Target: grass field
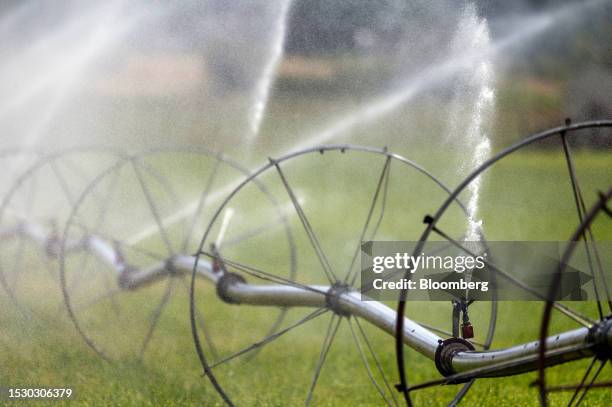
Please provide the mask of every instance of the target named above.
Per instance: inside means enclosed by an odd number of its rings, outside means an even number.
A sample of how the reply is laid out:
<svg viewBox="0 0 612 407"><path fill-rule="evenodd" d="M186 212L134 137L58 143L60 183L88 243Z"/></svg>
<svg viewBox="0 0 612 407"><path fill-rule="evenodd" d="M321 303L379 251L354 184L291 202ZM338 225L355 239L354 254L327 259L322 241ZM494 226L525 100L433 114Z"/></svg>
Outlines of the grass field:
<svg viewBox="0 0 612 407"><path fill-rule="evenodd" d="M33 315L23 316L6 295L0 296L0 386L73 387L75 404L88 406L111 405L223 405L220 399L202 373L196 356L188 320L188 298L184 283L172 280L120 296L118 317L109 303L99 305L86 319L87 329L116 359L112 364L101 359L85 345L62 309L57 286L47 274L39 255L32 251L26 267L27 279L22 293L36 293L21 299L33 308ZM491 170L484 180L480 212L488 240L563 240L569 237L577 223L565 162L560 151L533 150L510 157ZM304 202L304 207L334 270L341 275L350 263L384 159L355 152L333 152L300 158L283 167L288 179ZM271 343L249 361L236 361L216 371L222 384L239 405L274 406L303 405L330 317L328 313ZM446 194L422 176L398 162L393 162L386 213L376 238L383 240L417 240L423 228L420 220L439 206ZM317 386L314 401L317 406L381 405L382 401L369 380L346 321L342 322ZM203 283L197 287L197 304L214 336L219 353L231 352L262 337L279 311L228 305L217 300L213 289ZM462 405L528 406L537 405L536 389L528 387L535 377L534 373L499 379L477 380ZM541 316L542 303L506 302L500 304L494 349L536 339ZM266 270L287 270L289 259L283 228L276 228L227 250L227 256ZM612 153L580 151L575 158L588 207L595 201L595 191L612 185ZM276 214L259 191L245 188L231 205L236 214L228 230L226 240ZM296 216L288 218L297 246L298 281L323 283L319 265ZM450 304L410 302L407 314L417 321L450 328ZM393 338L366 326L366 331L392 385L397 382ZM138 345L147 330L151 309L163 294L166 284L174 284L174 292L142 361L138 356ZM407 369L411 383L439 377L432 362L408 349ZM549 369L551 383L578 383L588 361L582 361ZM446 386L415 393L416 405L443 405L451 400L458 387ZM489 304L475 304L471 313L477 340L482 340L487 326ZM457 235L465 225L465 216L454 206L439 225ZM289 201L273 169L261 179L283 206ZM611 390L590 391L582 405L593 406L610 404ZM612 240L612 221L600 221L594 229L599 240ZM185 179L193 168L171 161L177 179ZM571 321L556 316L554 331L575 328ZM283 324L287 325L305 315L307 310L291 310ZM447 162L451 159L442 154L424 159L432 170L439 167L432 161ZM149 250L163 252L159 238L144 242ZM451 169L442 175L443 181L458 179ZM593 314L593 304L571 304ZM567 394L551 398L555 404L569 399ZM609 367L603 369L601 380L612 377ZM89 285L83 296L94 295L95 286ZM202 185L199 179L185 181L190 185ZM412 152L414 156L427 157L423 152ZM27 402L15 402L8 405L23 405ZM195 251L196 238L189 249ZM173 230L171 238L181 235ZM123 199L132 202L129 193Z"/></svg>

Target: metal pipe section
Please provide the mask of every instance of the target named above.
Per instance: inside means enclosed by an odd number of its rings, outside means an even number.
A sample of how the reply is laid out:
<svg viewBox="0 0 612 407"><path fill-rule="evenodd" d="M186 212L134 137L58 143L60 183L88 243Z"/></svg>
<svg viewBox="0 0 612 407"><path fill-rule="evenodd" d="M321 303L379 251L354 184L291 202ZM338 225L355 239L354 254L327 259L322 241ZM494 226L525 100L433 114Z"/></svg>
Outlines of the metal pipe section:
<svg viewBox="0 0 612 407"><path fill-rule="evenodd" d="M170 275L177 275L191 273L195 262L195 257L187 255L177 255L164 262L158 262L151 266L139 270L131 267L127 267L124 272L119 274L120 285L128 289L137 289L151 284ZM221 276L220 273L213 272L210 263L205 261L199 261L196 272L199 276L216 284Z"/></svg>
<svg viewBox="0 0 612 407"><path fill-rule="evenodd" d="M196 273L197 275L210 281L215 284L217 283L220 278L220 273L213 272L212 266L210 262L200 260L197 265ZM173 266L178 270L182 270L191 273L193 269L195 262L195 257L188 255L178 255L173 258Z"/></svg>
<svg viewBox="0 0 612 407"><path fill-rule="evenodd" d="M331 287L323 286L310 286L311 291L304 288L279 285L252 285L236 281L226 289L226 294L232 299L231 303L254 305L308 307L323 307L328 305L327 294ZM452 367L455 373L465 372L485 367L493 368L488 375L513 374L536 369L539 341L534 341L529 343L498 350L472 351L457 352L452 358ZM352 290L336 293L335 301L342 313L360 317L380 329L394 336L396 315L394 310L379 302L365 300L359 292ZM589 349L589 329L580 328L547 338L547 349L556 356L548 361L550 365L593 355L593 351ZM442 339L410 319L404 317L404 331L403 340L404 344L435 361L437 350ZM607 342L612 344L612 328L607 333ZM507 362L515 362L511 367L503 364ZM494 370L499 365L499 371Z"/></svg>
<svg viewBox="0 0 612 407"><path fill-rule="evenodd" d="M172 273L192 273L195 256L185 255L177 255L165 261L161 261L143 269L137 269L126 262L119 246L112 244L107 240L95 235L90 235L81 239L67 241L65 245L65 253L69 253L86 250L108 266L114 269L119 277L121 286L125 288L134 289L150 284ZM21 221L16 226L0 229L0 241L19 237L26 238L45 249L46 254L51 257L60 257L61 242L55 233L37 224ZM220 273L214 273L209 262L199 261L197 274L216 284L220 277Z"/></svg>
<svg viewBox="0 0 612 407"><path fill-rule="evenodd" d="M310 290L300 287L295 287L283 285L253 285L237 282L227 287L226 293L231 298L233 303L250 305L306 307L325 307L329 303L326 294L330 290L330 286L309 286ZM345 314L354 315L363 319L391 335L395 332L396 313L393 309L380 302L364 300L359 292L351 290L338 293L335 299L341 312ZM431 359L434 359L440 337L407 318L406 317L404 329L404 343Z"/></svg>
<svg viewBox="0 0 612 407"><path fill-rule="evenodd" d="M512 374L535 370L537 366L540 342L536 340L529 343L514 346L500 350L472 351L460 352L454 355L452 361L453 370L457 373L464 372L480 368L498 365L503 368L505 374L509 374L508 367L502 365L507 362L521 362L512 366ZM560 350L567 350L567 352L561 352L563 357L556 358L556 363L552 359L548 361L549 365L559 363L592 355L592 351L587 349L589 334L589 330L584 327L546 338L546 351L554 354ZM498 376L494 371L485 376Z"/></svg>
<svg viewBox="0 0 612 407"><path fill-rule="evenodd" d="M326 297L324 293L330 288L327 286L309 286L313 290L308 290L302 287L281 285L254 285L237 282L228 286L226 292L233 302L239 304L291 307L326 307Z"/></svg>
<svg viewBox="0 0 612 407"><path fill-rule="evenodd" d="M104 240L96 236L90 236L87 240L88 249L98 257L102 261L110 265L114 266L118 264L122 263L122 257L115 248L110 245ZM121 270L117 270L118 272Z"/></svg>
<svg viewBox="0 0 612 407"><path fill-rule="evenodd" d="M366 300L358 291L350 291L341 294L338 302L341 308L354 315L362 318L380 329L393 336L395 334L396 314L395 310L380 302L371 300ZM439 343L443 339L410 319L404 317L404 325L403 338L406 345L433 360Z"/></svg>
<svg viewBox="0 0 612 407"><path fill-rule="evenodd" d="M395 334L397 316L395 310L378 301L368 300L357 291L348 288L338 289L329 286L271 285L255 285L246 283L241 279L223 279L232 274L213 270L210 262L199 260L196 271L197 275L211 282L224 291L221 297L229 303L260 306L299 307L327 307L342 315L358 316L391 335ZM139 270L127 264L119 249L103 239L92 235L83 240L66 245L73 250L89 250L99 259L117 271L120 287L127 289L136 289L153 283L168 276L191 273L195 262L195 256L178 255ZM460 351L452 355L451 365L454 373L466 372L477 369L489 368L485 374L491 376L518 373L535 369L538 355L539 340L499 350L475 351ZM586 349L590 339L588 328L580 328L547 338L546 350L557 355L548 359L549 365L592 355L593 351ZM408 318L404 318L403 343L434 361L442 338ZM17 235L26 237L46 248L48 255L60 255L48 250L49 246L57 243L57 237L52 233L46 233L40 226L22 223L17 228L0 230L0 236L4 239ZM612 327L603 335L607 347L612 343Z"/></svg>

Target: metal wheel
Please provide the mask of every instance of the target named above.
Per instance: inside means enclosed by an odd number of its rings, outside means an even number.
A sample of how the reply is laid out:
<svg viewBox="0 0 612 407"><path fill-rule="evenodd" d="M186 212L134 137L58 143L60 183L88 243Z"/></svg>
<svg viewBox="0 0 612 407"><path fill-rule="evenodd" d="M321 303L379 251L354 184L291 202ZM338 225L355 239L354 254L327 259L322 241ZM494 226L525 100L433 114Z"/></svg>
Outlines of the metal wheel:
<svg viewBox="0 0 612 407"><path fill-rule="evenodd" d="M529 146L540 144L549 147L557 140L562 146L555 169L564 170L565 174L552 171L543 174L550 178L550 182L536 185L524 184L529 201L521 201L514 205L498 201L502 199L512 200L513 188L508 188L509 179L496 183L497 200L489 215L479 215L484 219L485 225L509 225L507 229L500 228L492 233L490 226L487 230L488 240L529 240L530 233L545 228L554 230L549 240L559 240L568 235L568 231L558 227L560 223L546 217L547 211L551 211L551 207L541 203L538 199L538 194L552 200L552 205L560 209L564 218L578 212L578 220L582 221L585 205L582 197L585 190L584 185L580 184L576 166L576 157L572 151L571 137L577 137L590 130L599 128L612 127L612 121L596 121L573 124L568 120L565 125L536 134L502 151L478 167L457 186L439 208L434 215L426 217L427 225L414 252L416 254L427 249L427 241L434 238L445 240L469 254L474 251L452 232L452 214L448 212L453 201L468 189L469 185L489 170L508 171L504 165L510 165L528 172L533 170L525 167L516 151L527 151ZM402 339L404 316L412 304L406 301L409 294L405 289L401 293L397 307L396 342L397 365L400 379L400 385L407 405L412 405L416 399L426 400L435 386L442 384L452 384L457 377L453 372L447 372L449 378L424 380L407 364ZM557 301L552 304L571 324L589 324L580 310ZM528 285L524 284L512 275L490 264L497 272L497 278L507 279L519 289L534 294ZM487 376L487 372L477 370L472 372L462 372L460 376L463 381ZM504 335L500 344L492 344L491 348L505 347L513 344L508 335ZM534 212L525 215L523 206L535 205ZM524 226L525 230L515 232L516 225ZM535 312L532 305L521 312ZM595 180L589 178L589 190ZM408 374L414 374L413 380L408 379ZM562 176L566 177L566 181L560 182ZM564 192L559 197L561 185ZM498 320L498 326L505 325ZM513 161L510 157L519 161Z"/></svg>
<svg viewBox="0 0 612 407"><path fill-rule="evenodd" d="M191 298L192 330L197 352L204 371L222 399L229 405L283 398L289 404L304 402L308 405L324 397L341 397L343 403L368 402L396 405L399 401L389 377L391 338L345 310L341 310L333 303L336 295L359 287L359 254L362 241L375 239L412 240L416 238L412 214L417 213L430 202L448 196L448 190L438 179L413 162L384 149L347 145L334 145L306 149L275 159L255 172L228 195L214 215L200 243L192 277ZM289 265L277 255L277 239L272 235L261 240L229 247L216 244L216 236L222 233L227 241L241 235L253 224L265 222L267 207L252 195L253 183L258 181L265 184L291 216L301 272L294 281L283 276ZM285 286L316 294L314 309L291 308L283 325L273 335L257 328L270 318L271 308L263 296L250 299L249 305L240 306L226 291L231 283L246 281L255 288L273 284L281 291ZM213 261L220 265L216 287L198 286L197 270L199 262ZM206 309L204 324L224 340L213 348L204 340L207 335L196 323L196 316ZM450 331L433 326L440 321L432 317L434 313L422 312L414 319L444 335L452 336ZM267 391L253 396L248 390L253 381L266 382ZM228 212L242 215L243 222L225 223ZM439 308L450 311L446 303ZM365 386L371 388L372 392L363 392ZM459 203L456 210L465 213Z"/></svg>
<svg viewBox="0 0 612 407"><path fill-rule="evenodd" d="M15 222L4 221L5 225L0 224L0 242L2 245L2 254L1 259L5 259L0 264L0 291L6 294L15 304L15 296L13 288L15 281L9 281L15 278L14 273L15 267L9 265L9 261L13 259L17 266L20 262L21 250L16 250L14 242L17 238ZM9 194L15 180L35 162L39 159L41 152L19 149L8 149L0 151L0 170L4 175L0 183L0 199L5 200L7 194ZM20 209L21 215L25 215L28 211L29 207L25 202L21 202ZM12 213L15 218L17 213ZM17 212L15 208L11 209Z"/></svg>
<svg viewBox="0 0 612 407"><path fill-rule="evenodd" d="M610 288L612 284L609 266L611 264L609 242L600 242L596 233L612 229L612 212L609 205L612 200L612 187L605 193L601 192L597 203L589 211L583 206L584 200L580 198L580 216L582 220L576 230L572 235L563 254L555 285L550 289L557 291L561 289L562 275L567 272L567 265L577 262L575 257L581 257L585 260L593 282L592 289L601 300L582 305L581 312L592 321L586 329L590 330L592 342L588 346L596 348L595 356L587 360L576 363L569 376L575 380L571 381L557 371L547 371L547 338L552 330L558 329L559 322L563 323L554 312L554 302L550 301L546 302L541 325L537 385L540 395L541 406L545 406L551 403L570 406L578 406L586 399L590 390L596 390L592 396L600 397L595 403L599 404L610 397L612 384L609 362L612 357L612 345L606 338L606 333L612 329L612 298Z"/></svg>
<svg viewBox="0 0 612 407"><path fill-rule="evenodd" d="M142 359L146 353L158 358L168 351L180 352L182 339L189 338L189 325L177 323L187 314L186 301L189 284L184 277L191 271L196 236L201 234L216 203L228 194L234 184L248 174L244 168L221 154L204 149L177 148L153 150L128 156L97 176L75 201L61 239L60 279L66 307L73 324L87 344L105 360ZM269 227L281 231L285 255L291 262L286 277L293 278L296 272L292 239L277 206ZM272 331L281 322L284 315L282 310L266 328ZM266 230L254 230L252 235L241 237L246 240L255 238ZM271 199L264 186L258 186L259 193ZM76 250L82 253L81 258L73 256ZM160 331L169 333L165 335L155 335ZM100 207L100 196L105 197Z"/></svg>
<svg viewBox="0 0 612 407"><path fill-rule="evenodd" d="M67 150L49 154L34 152L19 152L7 154L8 158L21 161L22 171L9 165L7 170L14 178L4 194L0 208L0 223L2 246L2 255L0 259L0 283L19 310L30 316L51 312L51 317L56 317L61 308L62 303L57 268L57 260L59 256L59 230L67 218L67 210L73 204L75 198L89 181L91 176L117 158L118 154L110 149L84 148ZM31 161L27 168L23 166L23 154L27 154L26 160Z"/></svg>

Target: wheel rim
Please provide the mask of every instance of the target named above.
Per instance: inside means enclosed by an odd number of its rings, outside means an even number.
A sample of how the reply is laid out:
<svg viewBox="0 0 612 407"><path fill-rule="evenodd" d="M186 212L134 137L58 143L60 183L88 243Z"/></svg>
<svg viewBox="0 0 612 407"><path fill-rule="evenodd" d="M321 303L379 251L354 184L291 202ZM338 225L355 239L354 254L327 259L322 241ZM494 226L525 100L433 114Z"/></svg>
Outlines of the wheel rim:
<svg viewBox="0 0 612 407"><path fill-rule="evenodd" d="M52 279L42 287L57 287L58 281L57 271L54 262L59 256L54 238L56 239L63 221L61 211L71 205L73 196L79 194L79 189L73 186L88 182L89 173L106 161L116 159L120 154L116 150L103 148L75 148L47 154L31 152L39 158L18 175L3 198L0 208L0 223L6 223L16 200L23 197L27 203L25 214L17 214L17 229L29 226L41 228L40 232L47 235L45 241L34 245L19 231L15 237L19 242L17 247L20 253L28 244L35 253L43 252L39 266L46 269L47 273L40 277ZM18 293L11 289L5 273L10 270L0 266L0 283L7 291L11 300L21 312L33 317L37 312L32 308L34 304L24 304L25 296L31 294L31 287L22 287L23 292ZM12 268L15 273L33 269L31 267L20 267L16 262ZM78 165L77 160L84 157L94 169ZM45 295L48 291L34 295L35 301ZM25 257L31 256L16 256L17 261L26 261ZM51 306L56 312L61 301ZM47 194L52 194L56 201L52 202ZM37 193L40 188L45 195ZM27 278L31 283L37 279ZM39 246L43 242L45 247ZM53 206L47 206L51 202Z"/></svg>
<svg viewBox="0 0 612 407"><path fill-rule="evenodd" d="M348 145L333 145L313 148L299 151L277 159L270 159L270 163L256 171L233 191L221 205L213 217L200 243L197 260L211 256L206 248L214 229L221 220L224 211L250 181L262 177L269 172L279 186L279 195L283 194L289 201L300 221L305 234L304 240L315 253L316 265L322 273L319 278L325 277L330 284L351 280L356 274L350 274L348 279L334 279L328 268L330 263L320 248L325 245L319 242L312 226L307 226L310 222L301 207L300 200L285 173L288 162L295 158L335 154L334 152L373 155L377 155L385 163L378 165L376 173L371 177L377 179L375 195L380 197L390 163L398 161L412 171L416 170L429 181L433 181L444 194L448 194L448 189L432 175L414 163L400 156L390 153L385 149L379 149ZM394 404L398 401L386 377L380 378L380 364L374 360L377 356L365 355L371 347L358 318L347 318L333 314L326 327L321 328L328 332L324 335L323 346L318 356L320 362L315 368L311 387L305 397L308 404L313 396L313 389L317 384L322 366L328 356L328 353L341 321L348 320L350 338L355 342L361 360L360 365L368 358L376 364L371 366L366 364L367 375L371 377L378 374L378 382L373 383L385 403ZM213 360L201 342L198 330L192 321L192 330L200 362L206 374L219 394L227 404L233 404L234 400L231 394L234 389L226 390L227 380L222 384L218 373L219 361ZM245 265L232 261L231 256L226 256L222 253L220 258L232 272L237 272L247 278L257 281L263 277L272 278L268 272L256 268L260 275L245 270ZM326 312L325 307L306 314L294 324L280 330L283 334L306 323L314 324L314 319ZM369 206L368 218L361 237L368 226L375 224L378 214L372 215L372 209L376 204L376 200ZM191 303L192 315L196 308L195 267L192 276ZM265 346L278 338L254 337L251 342ZM227 353L237 356L228 358L228 362L240 356L245 349ZM306 283L303 279L296 283L304 289ZM197 303L201 302L205 295L199 294ZM289 285L289 282L275 281L276 283ZM327 178L332 178L329 173L325 173ZM349 264L351 256L346 257ZM351 266L347 270L353 270Z"/></svg>
<svg viewBox="0 0 612 407"><path fill-rule="evenodd" d="M188 285L180 276L163 277L162 282L151 289L144 288L136 290L120 288L115 269L105 264L99 270L110 275L110 288L100 284L90 284L90 288L81 293L70 286L71 269L69 248L65 245L77 235L81 239L88 236L98 236L115 245L127 264L144 268L160 261L168 261L177 255L189 255L196 223L201 223L208 205L208 199L218 187L219 174L241 177L249 173L243 167L221 154L202 148L172 148L168 149L154 149L128 156L103 172L85 189L73 207L62 237L62 254L60 264L60 276L65 305L73 324L85 342L103 359L111 361L126 355L142 359L151 347L150 343L160 326L161 315L172 316L176 314L177 294L182 290L186 293ZM138 228L138 233L127 233L123 224L116 223L116 232L106 232L97 224L81 225L79 220L91 205L93 193L112 185L112 178L124 179L113 187L122 193L134 189L134 199L128 201L136 215L123 215L123 219L128 220L142 214L151 221L150 227ZM120 342L103 343L100 337L104 326L113 324L95 323L95 314L106 315L102 307L110 307L114 301L126 309L134 306L138 315L148 314L148 318L129 320L128 316L122 316L126 328L118 335L127 338ZM192 168L197 176L193 183L201 187L188 212L183 213L187 206L179 196L184 197L194 189L193 185L186 185L179 195L175 187L182 176L180 172ZM106 216L110 219L121 219L125 206L116 202ZM159 167L166 165L174 166L176 162L182 162L172 179L162 174L170 174L174 171L160 171ZM288 249L292 257L293 249L290 235L287 235ZM93 289L102 291L93 295L85 295ZM155 303L153 309L142 309L137 303L150 307ZM165 284L159 293L154 290ZM136 219L136 223L142 223L142 219ZM82 302L83 295L89 300Z"/></svg>
<svg viewBox="0 0 612 407"><path fill-rule="evenodd" d="M579 130L612 127L612 120L592 121L573 124L568 120L564 126L558 127L533 135L518 143L502 151L482 164L466 177L452 192L431 218L420 238L419 243L414 251L415 254L420 253L432 233L441 234L436 227L439 221L443 216L455 198L459 196L461 192L465 190L471 182L496 163L504 158L525 147L555 136L560 135L566 149L565 137ZM397 365L400 381L399 387L402 391L407 404L412 406L412 400L409 393L414 390L427 388L433 385L434 381L426 385L418 385L409 386L405 364L404 348L402 342L403 321L406 310L407 291L403 290L400 294L397 307L396 338L396 353ZM570 172L570 177L575 178Z"/></svg>
<svg viewBox="0 0 612 407"><path fill-rule="evenodd" d="M554 303L551 301L547 301L544 309L540 333L540 341L538 367L538 378L536 382L539 392L541 405L545 407L548 403L548 395L551 393L567 391L570 395L567 406L577 406L583 401L590 389L612 387L612 382L597 382L598 377L609 360L609 350L596 352L596 356L592 357L580 381L572 384L565 383L558 386L548 386L546 378L546 339L549 335ZM598 217L612 217L608 204L612 199L612 187L605 193L600 193L600 200L589 210L584 210L582 221L570 238L567 246L562 256L555 283L551 290L551 298L559 288L561 277L575 252L578 250L576 242L583 241L586 250L590 246L590 253L598 258L597 246L591 227ZM610 319L612 312L612 304L609 300L610 296L609 288L606 282L604 269L599 269L599 280L594 275L594 281L600 282L600 288L607 295L599 301L598 311L607 308L608 314L597 323L605 327L605 321ZM593 326L589 329L594 330L597 326ZM601 268L601 262L596 266Z"/></svg>

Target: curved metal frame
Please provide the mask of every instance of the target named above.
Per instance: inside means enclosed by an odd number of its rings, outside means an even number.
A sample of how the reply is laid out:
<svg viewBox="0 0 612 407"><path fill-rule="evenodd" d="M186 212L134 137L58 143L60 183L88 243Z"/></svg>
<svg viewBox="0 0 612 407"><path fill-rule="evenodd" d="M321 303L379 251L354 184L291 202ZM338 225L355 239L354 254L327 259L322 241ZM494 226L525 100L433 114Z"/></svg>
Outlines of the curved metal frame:
<svg viewBox="0 0 612 407"><path fill-rule="evenodd" d="M585 237L585 230L589 228L596 218L601 212L605 212L612 218L612 214L607 207L608 201L612 200L612 187L605 193L601 193L599 201L589 210L584 219L572 235L566 248L561 258L559 269L555 278L556 284L551 288L551 292L549 298L553 297L558 288L561 277L567 266L576 248L576 242ZM537 384L539 391L541 405L545 407L547 404L547 396L548 390L546 386L545 374L546 364L546 352L547 348L546 337L547 337L554 303L551 301L546 301L541 323L539 352L538 359L538 377ZM586 375L580 385L576 387L575 392L570 405L577 396L580 389L585 385Z"/></svg>
<svg viewBox="0 0 612 407"><path fill-rule="evenodd" d="M42 168L47 165L72 154L102 153L111 156L121 157L123 153L116 149L104 147L91 146L93 147L76 147L50 153L46 154L38 150L32 150L32 153L39 157L35 162L26 169L20 173L16 180L12 184L3 197L0 206L0 224L2 224L7 208L14 194L18 192L22 185ZM22 307L18 300L11 291L5 278L3 269L0 265L0 284L16 307L22 312L28 313L28 310ZM15 153L30 153L30 150L16 149L8 149L3 154L11 155Z"/></svg>
<svg viewBox="0 0 612 407"><path fill-rule="evenodd" d="M234 405L214 375L204 353L195 322L195 279L198 274L200 259L204 245L208 238L212 226L231 199L246 185L268 170L287 160L310 153L323 153L329 151L337 151L344 152L349 150L379 154L402 162L432 181L445 192L450 194L450 190L436 177L414 162L399 155L391 153L385 148L381 149L347 144L312 147L287 154L277 159L270 158L270 162L254 172L231 192L215 212L201 241L192 273L190 293L190 321L196 350L205 374L223 399L229 405ZM229 293L234 296L235 302L258 305L309 306L326 307L326 293L331 287L311 287L253 286L236 282L229 288ZM392 333L394 316L391 309L380 303L362 302L359 294L349 290L339 293L336 299L340 309L352 314L359 315L384 331ZM405 336L411 345L426 355L433 355L441 338L419 325L410 321L408 328L414 337ZM487 339L488 344L492 339L496 315L496 304L492 303L490 326ZM456 396L461 399L471 384L467 384ZM451 201L455 201L467 215L466 209L456 196Z"/></svg>
<svg viewBox="0 0 612 407"><path fill-rule="evenodd" d="M102 350L97 347L94 340L83 330L74 311L66 285L65 272L65 258L68 253L73 250L68 234L80 207L85 199L102 180L125 165L138 165L136 161L143 160L157 154L179 153L197 156L204 155L227 165L245 176L249 175L249 171L233 160L220 153L201 147L160 148L160 147L129 155L125 155L116 163L101 173L90 182L75 202L65 226L61 243L60 268L60 281L65 304L69 316L77 331L86 343L102 358L107 361L111 360ZM185 255L175 255L162 262L140 271L130 270L130 274L120 278L120 283L124 289L133 289L145 285L176 272L187 272L192 271L193 260L191 256ZM125 264L117 264L115 259L120 257L108 242L102 242L97 254L113 267L125 271L129 266ZM284 216L279 210L281 222L283 223L289 247L290 265L289 278L295 278L297 265L293 237ZM257 187L270 199L274 206L278 208L278 204L265 186L260 183L256 183ZM277 319L271 326L270 332L276 331L284 318L287 310L282 310ZM155 177L161 177L165 184L169 184L169 179L158 173ZM207 265L199 272L204 273L210 269ZM92 238L97 238L93 234Z"/></svg>
<svg viewBox="0 0 612 407"><path fill-rule="evenodd" d="M468 175L452 192L442 204L428 223L414 251L415 254L420 253L423 248L425 243L439 220L453 201L471 182L483 172L501 159L522 148L538 141L546 139L552 136L563 134L582 129L606 127L612 127L612 120L603 120L599 121L590 121L574 124L566 120L566 125L547 130L543 132L535 134L512 146L502 151L486 161ZM395 341L395 345L397 364L400 381L398 387L403 394L408 406L413 405L408 392L424 386L416 386L411 389L408 385L404 363L403 332L404 332L406 300L408 292L405 288L400 293L398 301L396 320ZM456 354L455 359L460 360L462 354L467 354L467 352ZM404 277L409 278L411 273L407 270ZM448 380L442 380L442 382L448 382ZM582 333L577 336L581 337Z"/></svg>

